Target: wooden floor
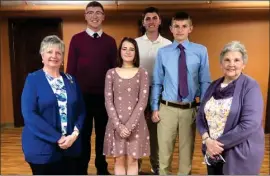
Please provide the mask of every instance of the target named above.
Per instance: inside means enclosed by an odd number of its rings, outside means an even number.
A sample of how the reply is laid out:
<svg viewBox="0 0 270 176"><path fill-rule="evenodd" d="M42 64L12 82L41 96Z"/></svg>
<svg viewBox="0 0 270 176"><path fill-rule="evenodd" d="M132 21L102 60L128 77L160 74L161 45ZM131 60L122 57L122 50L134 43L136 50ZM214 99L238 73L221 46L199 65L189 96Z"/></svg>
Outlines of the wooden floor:
<svg viewBox="0 0 270 176"><path fill-rule="evenodd" d="M21 128L9 128L7 129L2 129L1 132L1 174L3 175L10 174L14 175L21 174L31 174L31 171L28 165L24 160L24 159L21 147ZM203 165L203 159L201 153L201 140L198 134L196 138L196 143L194 156L192 174L206 174L206 168L204 163ZM270 135L266 135L266 145L264 161L261 170L261 174L265 174L269 175L269 139ZM172 163L173 174L177 174L178 160L178 143L177 141L173 157L173 165ZM142 171L146 172L150 172L150 166L148 158L143 158L143 162ZM91 160L89 166L89 174L95 174L96 172L94 165L94 155L92 155ZM109 171L113 174L113 158L108 158L107 160L109 164ZM94 137L92 137L92 141L94 141ZM94 151L94 148L91 150ZM91 152L94 153L96 152Z"/></svg>

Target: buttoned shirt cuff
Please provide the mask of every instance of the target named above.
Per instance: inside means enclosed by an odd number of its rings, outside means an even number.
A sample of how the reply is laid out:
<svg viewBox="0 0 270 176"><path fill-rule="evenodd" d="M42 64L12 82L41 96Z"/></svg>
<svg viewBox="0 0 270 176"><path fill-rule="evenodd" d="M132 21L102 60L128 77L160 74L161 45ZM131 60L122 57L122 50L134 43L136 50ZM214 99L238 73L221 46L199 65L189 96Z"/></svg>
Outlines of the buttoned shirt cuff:
<svg viewBox="0 0 270 176"><path fill-rule="evenodd" d="M156 111L160 109L159 108L158 105L152 105L152 111Z"/></svg>

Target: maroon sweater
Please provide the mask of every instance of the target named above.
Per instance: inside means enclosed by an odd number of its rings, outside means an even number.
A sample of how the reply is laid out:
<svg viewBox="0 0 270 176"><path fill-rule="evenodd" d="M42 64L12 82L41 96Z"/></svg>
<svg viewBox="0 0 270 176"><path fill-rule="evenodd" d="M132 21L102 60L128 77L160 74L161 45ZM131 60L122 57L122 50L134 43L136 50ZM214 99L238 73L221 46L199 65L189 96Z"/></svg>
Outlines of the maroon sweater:
<svg viewBox="0 0 270 176"><path fill-rule="evenodd" d="M103 94L104 92L105 75L108 70L116 66L117 50L115 39L103 32L101 37L95 39L87 34L85 31L74 35L71 40L69 49L68 58L67 68L66 72L74 76L77 80L83 93L96 94Z"/></svg>

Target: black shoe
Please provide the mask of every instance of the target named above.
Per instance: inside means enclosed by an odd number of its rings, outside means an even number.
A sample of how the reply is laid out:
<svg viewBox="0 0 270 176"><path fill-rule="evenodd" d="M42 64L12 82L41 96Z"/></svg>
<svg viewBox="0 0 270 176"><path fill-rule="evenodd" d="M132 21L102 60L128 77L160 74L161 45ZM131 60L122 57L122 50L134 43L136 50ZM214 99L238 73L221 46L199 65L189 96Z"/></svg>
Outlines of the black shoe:
<svg viewBox="0 0 270 176"><path fill-rule="evenodd" d="M153 175L159 175L159 168L154 168L156 169L152 168L151 169L151 173L152 171Z"/></svg>
<svg viewBox="0 0 270 176"><path fill-rule="evenodd" d="M109 171L107 170L103 170L105 171L97 171L97 175L111 175Z"/></svg>

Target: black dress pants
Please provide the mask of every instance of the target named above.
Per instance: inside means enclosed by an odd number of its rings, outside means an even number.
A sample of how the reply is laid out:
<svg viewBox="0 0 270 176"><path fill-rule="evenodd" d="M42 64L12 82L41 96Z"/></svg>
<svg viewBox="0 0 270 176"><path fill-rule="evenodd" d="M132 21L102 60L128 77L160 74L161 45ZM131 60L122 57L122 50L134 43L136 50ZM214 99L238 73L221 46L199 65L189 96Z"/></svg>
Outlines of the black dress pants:
<svg viewBox="0 0 270 176"><path fill-rule="evenodd" d="M80 171L79 172L78 162L78 158L67 157L63 157L60 161L55 162L46 164L39 164L29 163L29 164L31 168L33 176L34 175L79 175Z"/></svg>
<svg viewBox="0 0 270 176"><path fill-rule="evenodd" d="M81 156L80 163L81 174L86 175L88 174L87 169L88 171L88 164L90 160L91 152L91 137L93 125L93 119L94 121L96 138L95 139L95 153L96 151L95 165L97 170L97 174L102 175L107 175L108 173L107 168L108 164L107 164L105 156L103 154L103 147L104 139L108 118L106 110L105 105L104 95L84 94L83 96L85 104L86 112L87 113L85 119L84 125L81 134L80 134L82 138L82 152Z"/></svg>
<svg viewBox="0 0 270 176"><path fill-rule="evenodd" d="M209 175L223 175L223 163L218 163L217 165L213 166L211 166L207 165L208 176Z"/></svg>

